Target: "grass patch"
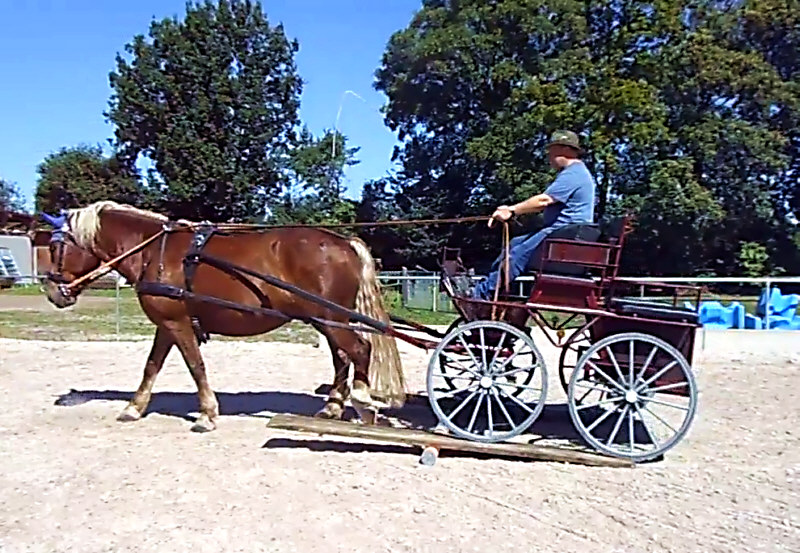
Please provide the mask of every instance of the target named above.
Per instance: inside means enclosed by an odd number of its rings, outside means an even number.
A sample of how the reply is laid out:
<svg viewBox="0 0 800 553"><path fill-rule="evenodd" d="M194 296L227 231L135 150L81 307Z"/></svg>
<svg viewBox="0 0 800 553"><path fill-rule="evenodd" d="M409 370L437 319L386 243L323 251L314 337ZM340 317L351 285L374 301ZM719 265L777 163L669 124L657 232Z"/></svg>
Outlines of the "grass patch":
<svg viewBox="0 0 800 553"><path fill-rule="evenodd" d="M28 309L0 311L0 338L69 341L150 340L154 335L155 327L142 311L134 292L128 289L122 289L120 297L118 314L114 290L88 290L82 294L82 299L86 296L108 297L107 301L82 302L80 298L74 307L59 310L48 305L46 310ZM247 337L232 337L212 335L211 340L282 342L316 344L319 336L312 327L298 322L293 322L266 334Z"/></svg>

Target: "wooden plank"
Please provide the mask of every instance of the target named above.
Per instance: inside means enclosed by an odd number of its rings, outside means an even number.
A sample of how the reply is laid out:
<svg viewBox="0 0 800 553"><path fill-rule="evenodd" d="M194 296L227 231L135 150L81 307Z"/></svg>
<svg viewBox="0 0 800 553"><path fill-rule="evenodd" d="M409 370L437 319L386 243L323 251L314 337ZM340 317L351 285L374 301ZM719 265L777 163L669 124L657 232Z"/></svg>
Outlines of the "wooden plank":
<svg viewBox="0 0 800 553"><path fill-rule="evenodd" d="M633 467L634 463L629 460L593 453L555 447L528 444L508 443L484 443L460 439L420 430L386 427L288 414L279 414L272 417L266 425L271 428L312 433L320 435L337 435L349 437L406 444L424 448L432 447L436 449L508 456L527 459L609 467Z"/></svg>

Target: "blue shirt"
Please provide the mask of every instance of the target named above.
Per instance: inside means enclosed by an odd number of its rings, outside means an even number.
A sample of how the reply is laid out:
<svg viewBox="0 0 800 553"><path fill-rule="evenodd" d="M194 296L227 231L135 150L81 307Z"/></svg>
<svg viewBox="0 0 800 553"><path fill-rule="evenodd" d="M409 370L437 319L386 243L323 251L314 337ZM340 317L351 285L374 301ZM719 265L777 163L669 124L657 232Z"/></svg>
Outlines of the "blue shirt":
<svg viewBox="0 0 800 553"><path fill-rule="evenodd" d="M544 211L544 226L549 227L558 227L573 223L592 223L594 219L594 209L595 181L583 162L578 161L561 170L557 176L544 193L552 197L556 203L547 206Z"/></svg>

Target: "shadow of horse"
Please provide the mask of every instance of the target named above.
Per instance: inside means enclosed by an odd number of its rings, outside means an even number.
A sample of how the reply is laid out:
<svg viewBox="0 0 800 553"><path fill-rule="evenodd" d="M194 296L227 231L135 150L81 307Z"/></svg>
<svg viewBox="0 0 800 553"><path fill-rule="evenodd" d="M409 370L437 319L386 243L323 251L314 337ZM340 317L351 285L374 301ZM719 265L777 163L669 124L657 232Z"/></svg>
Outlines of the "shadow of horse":
<svg viewBox="0 0 800 553"><path fill-rule="evenodd" d="M324 406L325 399L305 393L274 391L262 391L258 392L216 392L221 416L248 416L268 419L272 413L288 413L311 416ZM150 402L143 416L153 413L181 418L188 421L195 421L193 414L200 410L196 392L157 392L152 394ZM126 404L133 398L134 392L115 390L80 390L72 389L67 393L60 395L53 403L58 406L72 407L98 401L111 401Z"/></svg>
<svg viewBox="0 0 800 553"><path fill-rule="evenodd" d="M217 392L221 416L241 416L268 419L274 414L282 413L306 416L312 416L324 406L326 396L299 392L273 391L254 392ZM566 404L547 404L534 424L526 432L527 442L532 443L548 440L556 440L586 449L586 445L572 423ZM411 446L365 443L350 443L332 440L271 438L262 446L266 448L305 448L311 451L409 453L418 454L419 448ZM195 420L199 405L196 392L155 392L152 396L144 417L152 413L175 417L191 422ZM410 395L405 405L398 409L388 409L381 412L400 426L423 430L432 430L439 422L424 395ZM119 402L121 408L131 400L134 395L132 391L112 390L72 390L59 396L53 404L63 407L75 407L97 401ZM475 458L494 457L471 453L448 452L451 457L467 456ZM352 407L347 407L343 419L352 420L358 417Z"/></svg>

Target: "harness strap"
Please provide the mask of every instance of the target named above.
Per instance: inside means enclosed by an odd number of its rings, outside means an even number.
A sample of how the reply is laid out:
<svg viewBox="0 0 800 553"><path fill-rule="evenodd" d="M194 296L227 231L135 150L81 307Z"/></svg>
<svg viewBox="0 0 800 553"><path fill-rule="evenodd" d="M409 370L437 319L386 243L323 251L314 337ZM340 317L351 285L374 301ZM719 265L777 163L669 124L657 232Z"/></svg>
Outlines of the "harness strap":
<svg viewBox="0 0 800 553"><path fill-rule="evenodd" d="M197 227L189 249L183 260L183 265L185 281L186 291L192 293L192 286L195 275L200 259L200 254L205 247L212 236L217 232L217 228L208 222L205 222ZM202 328L199 318L191 302L186 302L186 308L189 313L192 326L198 340L201 344L208 341L208 335Z"/></svg>

